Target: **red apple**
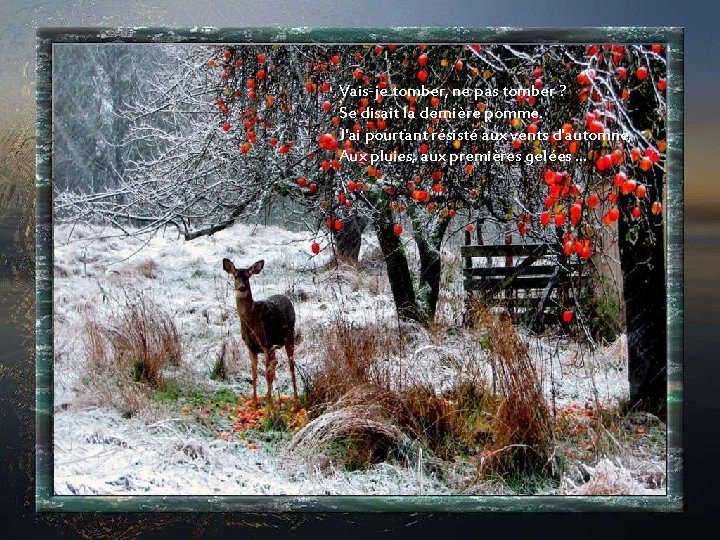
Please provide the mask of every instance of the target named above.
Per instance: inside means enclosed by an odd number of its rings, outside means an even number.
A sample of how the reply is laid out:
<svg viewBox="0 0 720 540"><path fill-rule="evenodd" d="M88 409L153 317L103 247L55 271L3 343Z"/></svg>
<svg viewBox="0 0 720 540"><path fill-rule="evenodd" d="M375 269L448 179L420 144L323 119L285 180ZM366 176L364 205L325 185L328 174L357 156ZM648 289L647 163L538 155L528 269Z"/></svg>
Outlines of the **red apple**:
<svg viewBox="0 0 720 540"><path fill-rule="evenodd" d="M640 159L639 165L641 170L644 171L649 171L652 167L652 161L649 157L645 156Z"/></svg>

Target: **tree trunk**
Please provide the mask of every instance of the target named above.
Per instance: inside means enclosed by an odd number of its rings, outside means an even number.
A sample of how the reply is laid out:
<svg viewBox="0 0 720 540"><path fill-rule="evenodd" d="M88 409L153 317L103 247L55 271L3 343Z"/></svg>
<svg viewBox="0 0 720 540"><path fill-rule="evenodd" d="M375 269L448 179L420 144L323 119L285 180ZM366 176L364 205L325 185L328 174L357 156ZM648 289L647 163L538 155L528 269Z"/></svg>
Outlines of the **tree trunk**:
<svg viewBox="0 0 720 540"><path fill-rule="evenodd" d="M350 216L343 220L343 228L339 231L333 231L337 253L337 257L347 262L358 262L361 245L361 235L370 220L366 217L355 212Z"/></svg>
<svg viewBox="0 0 720 540"><path fill-rule="evenodd" d="M420 260L420 277L418 294L420 307L423 312L425 320L429 322L433 320L435 315L439 294L441 274L441 261L440 252L425 241L417 243Z"/></svg>
<svg viewBox="0 0 720 540"><path fill-rule="evenodd" d="M381 249L385 259L387 272L398 316L402 320L410 320L423 322L418 308L412 280L406 256L399 238L393 231L393 221L380 213L374 220L374 225Z"/></svg>
<svg viewBox="0 0 720 540"><path fill-rule="evenodd" d="M630 405L651 412L664 419L666 414L667 388L667 292L665 275L664 231L662 214L657 216L648 211L652 201L663 201L664 174L656 167L635 177L648 185L647 197L640 203L645 209L645 216L637 221L630 218L628 209L632 196L621 196L619 207L624 209L624 218L619 221L619 241L628 342L628 375L630 387ZM628 108L634 125L640 130L651 130L656 127L650 119L654 118L654 111L649 108L651 101L638 92L632 95ZM664 138L665 133L653 133L657 139Z"/></svg>
<svg viewBox="0 0 720 540"><path fill-rule="evenodd" d="M662 221L659 217L650 214L647 219L652 223L648 226L641 226L633 233L626 219L620 220L620 248L627 327L628 351L628 374L630 386L630 405L650 412L664 419L666 411L667 387L666 379L667 373L666 341L667 305L664 259L664 247ZM636 234L637 238L633 244L630 238Z"/></svg>
<svg viewBox="0 0 720 540"><path fill-rule="evenodd" d="M431 322L435 316L439 295L441 275L441 261L440 246L450 220L445 219L437 223L432 231L425 230L422 224L415 219L415 215L411 213L413 220L414 237L418 250L420 261L419 290L418 294L420 308L426 322Z"/></svg>

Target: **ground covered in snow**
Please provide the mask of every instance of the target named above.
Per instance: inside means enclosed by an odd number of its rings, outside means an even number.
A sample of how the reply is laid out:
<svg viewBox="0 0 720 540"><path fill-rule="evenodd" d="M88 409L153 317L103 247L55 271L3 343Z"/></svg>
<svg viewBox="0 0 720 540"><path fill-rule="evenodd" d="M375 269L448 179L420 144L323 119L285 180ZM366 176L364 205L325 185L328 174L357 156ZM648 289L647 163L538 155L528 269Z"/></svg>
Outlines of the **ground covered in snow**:
<svg viewBox="0 0 720 540"><path fill-rule="evenodd" d="M335 320L352 321L353 327L397 328L394 306L376 240L371 234L364 238L360 267L336 266L327 248L315 257L310 253L307 235L272 226L239 224L211 236L186 243L171 231L150 237L121 237L116 230L77 225L57 225L54 236L54 315L55 361L54 479L56 494L113 495L289 495L390 495L513 494L513 488L501 482L473 483L474 463L460 456L440 474L424 464L421 451L396 461L376 463L360 470L347 470L325 456L288 449L294 431L260 429L262 418L227 402L227 396L251 396L249 359L241 343L231 279L222 269L222 258L228 257L240 268L263 258L265 267L251 282L255 299L285 293L295 303L298 337L296 360L301 382L314 368L321 348L317 341ZM654 418L635 414L606 429L607 455L588 455L589 442L582 438L599 407L613 408L628 393L625 338L594 351L559 336L525 337L553 417L564 423L566 454L572 456L561 483L540 488L539 492L577 494L665 494L664 425ZM140 396L110 395L93 368L93 347L88 341L88 325L103 325L117 317L137 297L146 298L175 321L182 352L180 363L166 367L162 377L174 383L161 392L139 391ZM470 365L483 365L491 377L483 348L460 325L463 310L461 264L457 248L450 245L444 255L445 275L439 316L445 323L440 330L411 329L413 343L387 358L387 375L399 384L425 384L440 394L454 387ZM235 347L226 380L213 380L210 376L226 344ZM293 394L284 353L280 351L275 387L277 394ZM265 393L261 357L260 395ZM247 429L233 429L242 422Z"/></svg>

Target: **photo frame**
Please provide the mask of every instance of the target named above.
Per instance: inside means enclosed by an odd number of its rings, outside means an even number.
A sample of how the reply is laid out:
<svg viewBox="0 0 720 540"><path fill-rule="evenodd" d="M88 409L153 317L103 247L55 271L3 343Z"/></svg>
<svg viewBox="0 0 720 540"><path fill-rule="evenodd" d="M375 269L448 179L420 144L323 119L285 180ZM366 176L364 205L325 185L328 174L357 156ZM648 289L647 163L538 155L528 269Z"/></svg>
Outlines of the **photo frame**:
<svg viewBox="0 0 720 540"><path fill-rule="evenodd" d="M550 29L257 29L219 29L209 28L177 29L122 28L118 29L43 29L38 32L37 151L37 444L37 468L36 503L38 511L104 511L109 512L146 510L165 511L250 511L273 512L298 511L381 512L588 511L679 511L682 507L681 457L682 409L682 339L683 305L682 273L683 169L682 30L672 28ZM55 45L93 43L258 45L263 44L374 44L399 43L456 44L533 44L590 45L596 43L646 44L659 42L667 49L667 143L666 158L667 192L664 211L666 228L667 332L667 496L470 495L424 495L420 496L286 495L188 496L56 495L53 486L54 386L53 293L53 215L55 199L53 193L53 49Z"/></svg>

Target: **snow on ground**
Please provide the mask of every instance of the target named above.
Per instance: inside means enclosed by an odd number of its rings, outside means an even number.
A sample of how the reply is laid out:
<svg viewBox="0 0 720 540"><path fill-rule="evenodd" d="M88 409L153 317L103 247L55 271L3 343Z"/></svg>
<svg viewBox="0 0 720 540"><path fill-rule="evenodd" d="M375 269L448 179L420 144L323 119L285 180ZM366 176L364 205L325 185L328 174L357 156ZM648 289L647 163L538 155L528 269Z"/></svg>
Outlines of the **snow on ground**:
<svg viewBox="0 0 720 540"><path fill-rule="evenodd" d="M318 461L284 453L281 444L264 444L253 450L244 442L219 439L188 417L139 415L128 418L86 395L86 352L84 338L87 321L101 322L121 310L124 300L141 291L169 314L177 325L183 348L183 376L222 388L228 384L207 381L226 337L241 338L231 279L222 269L222 257L230 258L240 268L263 258L265 267L251 282L255 300L279 293L292 297L296 310L296 326L302 337L295 352L299 371L311 369L317 348L311 336L340 313L357 325L386 324L389 329L396 326L394 306L383 267L317 269L330 261L330 249L313 258L307 235L273 226L239 224L208 237L185 242L172 230L150 237L117 237L117 231L79 225L57 225L54 232L55 438L55 492L61 494L449 494L448 488L430 475L418 477L416 463L404 467L381 464L364 471L349 472L329 468ZM588 354L572 343L530 337L529 344L546 395L559 405L595 400L613 402L627 395L625 340ZM441 341L418 328L413 355L393 359L388 369L398 377L429 383L439 392L452 388L464 362L482 362L485 353L461 331L450 332ZM240 366L234 366L232 390L249 393L249 363L243 348ZM285 354L281 351L275 387L288 394L291 389ZM361 259L376 250L377 241L370 235L364 238ZM445 287L453 294L463 290L458 263L454 279ZM442 254L451 260L460 258L455 247ZM258 393L264 392L264 379L261 375Z"/></svg>
<svg viewBox="0 0 720 540"><path fill-rule="evenodd" d="M363 281L366 277L339 272L317 275L313 270L329 261L329 255L310 256L307 233L295 233L276 227L238 225L209 237L184 242L171 232L150 238L135 237L98 240L92 238L102 232L83 225L62 225L55 228L55 338L56 362L69 364L55 380L55 405L73 400L72 389L82 361L82 328L87 320L101 321L118 310L125 297L140 291L173 317L183 342L185 357L193 359L188 365L198 373L209 373L219 353L223 336L240 336L231 278L222 270L222 258L228 257L239 267L246 267L262 258L265 262L264 270L251 281L254 299L259 300L273 294L286 294L293 298L303 297L303 302L296 301L296 328L302 331L328 318L331 313L341 313L360 322L392 317L395 308L386 290L376 295L369 294ZM281 386L286 384L284 369L278 371ZM302 367L302 357L298 354L298 362Z"/></svg>
<svg viewBox="0 0 720 540"><path fill-rule="evenodd" d="M572 403L598 401L604 403L612 403L629 396L629 383L627 379L627 345L624 333L617 341L609 345L602 346L591 352L574 342L566 340L553 341L545 339L530 338L531 355L535 359L544 393L550 399L554 398L557 405L562 406Z"/></svg>
<svg viewBox="0 0 720 540"><path fill-rule="evenodd" d="M309 465L300 457L284 453L275 448L253 450L240 441L227 441L209 437L182 417L171 417L148 423L138 418L124 419L116 412L94 408L86 408L78 411L55 413L55 493L68 495L310 495L346 494L382 495L416 495L429 492L448 495L449 491L432 478L418 476L415 470L380 464L367 471L351 473Z"/></svg>

